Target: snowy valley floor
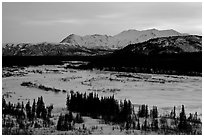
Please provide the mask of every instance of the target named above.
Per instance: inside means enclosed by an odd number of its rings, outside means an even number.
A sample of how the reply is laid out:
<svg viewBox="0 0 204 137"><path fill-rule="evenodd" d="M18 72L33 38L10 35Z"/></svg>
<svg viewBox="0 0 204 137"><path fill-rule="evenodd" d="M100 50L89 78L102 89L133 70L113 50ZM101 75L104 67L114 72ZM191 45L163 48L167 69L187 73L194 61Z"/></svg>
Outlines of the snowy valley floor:
<svg viewBox="0 0 204 137"><path fill-rule="evenodd" d="M2 89L2 94L6 100L15 103L23 101L25 105L29 99L31 101L41 96L44 98L44 101L47 105L52 104L54 105L52 121L56 124L57 123L57 119L60 113L65 113L66 101L67 94L72 90L82 92L96 92L101 96L110 96L114 94L116 99L119 100L130 99L137 111L139 105L147 104L151 109L153 105L158 107L159 114L168 114L176 105L176 113L179 114L182 104L185 105L186 114L197 112L199 117L202 118L202 77L179 76L173 75L151 74L116 72L93 70L86 70L66 69L62 66L56 65L51 65L47 66L43 65L44 66L34 66L19 68L3 68ZM57 131L53 125L49 128L33 129L33 134L163 134L156 132L146 132L138 130L122 130L116 125L106 124L97 119L93 119L89 117L83 117L86 130L82 130L82 124L76 124L74 131ZM28 87L20 85L24 82L29 82L34 84L61 90L62 92L45 91L36 87Z"/></svg>

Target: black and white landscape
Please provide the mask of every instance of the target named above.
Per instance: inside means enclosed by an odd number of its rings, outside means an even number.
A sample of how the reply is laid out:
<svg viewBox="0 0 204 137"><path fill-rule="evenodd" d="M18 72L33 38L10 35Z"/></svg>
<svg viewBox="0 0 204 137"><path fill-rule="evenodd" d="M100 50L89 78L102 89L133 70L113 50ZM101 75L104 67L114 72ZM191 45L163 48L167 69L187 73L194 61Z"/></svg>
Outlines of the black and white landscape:
<svg viewBox="0 0 204 137"><path fill-rule="evenodd" d="M128 135L147 135L168 134L172 135L189 134L193 135L202 134L202 45L201 26L201 3L172 3L168 4L162 3L155 4L151 3L7 3L3 2L3 14L2 73L2 134L63 135L95 134ZM64 24L69 30L67 35L54 42L49 36L59 36L60 30L65 33ZM137 29L137 25L144 28L148 21L153 24L160 24L158 27L173 25L164 29L155 29L153 25L146 27L148 29ZM104 31L104 23L108 24L106 30L107 34L99 34ZM112 36L113 28L121 32ZM38 42L41 37L49 40L45 42ZM131 27L124 30L119 29L125 25ZM43 29L48 31L46 35L38 29ZM160 12L166 7L165 15ZM179 25L182 32L175 30ZM76 31L83 31L78 34L72 34ZM135 21L135 29L130 29L134 23ZM81 8L81 12L77 11L76 7ZM48 32L58 31L54 34ZM143 15L151 19L147 20ZM169 24L161 24L169 21ZM83 19L78 22L77 18ZM85 31L90 33L84 35Z"/></svg>

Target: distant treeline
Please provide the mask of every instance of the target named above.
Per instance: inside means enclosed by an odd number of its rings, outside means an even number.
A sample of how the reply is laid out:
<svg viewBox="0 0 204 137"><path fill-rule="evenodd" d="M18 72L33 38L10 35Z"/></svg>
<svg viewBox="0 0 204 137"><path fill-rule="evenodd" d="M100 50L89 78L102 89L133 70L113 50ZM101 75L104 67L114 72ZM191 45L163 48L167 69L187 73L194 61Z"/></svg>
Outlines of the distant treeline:
<svg viewBox="0 0 204 137"><path fill-rule="evenodd" d="M18 66L41 65L52 65L59 64L57 65L63 64L63 61L87 61L91 63L85 65L81 65L78 67L73 67L79 69L92 69L94 68L102 70L117 71L129 72L148 73L174 74L179 75L194 75L202 76L202 52L190 53L169 54L149 55L127 54L120 52L114 52L116 53L100 56L2 56L2 63L3 67L6 66Z"/></svg>
<svg viewBox="0 0 204 137"><path fill-rule="evenodd" d="M10 66L24 66L37 65L35 66L40 65L59 65L63 64L63 61L70 61L74 60L73 61L77 60L84 61L89 60L94 57L73 56L2 56L2 63L3 67Z"/></svg>
<svg viewBox="0 0 204 137"><path fill-rule="evenodd" d="M116 54L116 53L111 55L111 56L103 58L98 59L100 60L95 60L88 65L90 66L84 66L86 69L86 67L91 68L97 68L102 70L117 71L128 72L149 73L173 74L180 75L197 75L201 76L202 72L202 53L200 52L194 53L190 53L170 54L150 55L146 55L126 54L121 52Z"/></svg>

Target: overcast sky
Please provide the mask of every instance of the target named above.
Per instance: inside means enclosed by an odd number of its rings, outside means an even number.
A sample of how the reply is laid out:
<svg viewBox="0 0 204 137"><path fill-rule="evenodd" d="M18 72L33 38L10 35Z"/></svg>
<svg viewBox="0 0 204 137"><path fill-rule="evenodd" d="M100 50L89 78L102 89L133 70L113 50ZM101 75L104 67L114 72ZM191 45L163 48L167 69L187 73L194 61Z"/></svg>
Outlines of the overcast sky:
<svg viewBox="0 0 204 137"><path fill-rule="evenodd" d="M64 3L30 3L3 3L2 18L2 32L3 42L60 42L62 39L70 34L84 35L91 34L99 34L116 35L122 31L130 29L143 30L152 28L161 29L174 29L183 33L195 34L202 35L202 3L132 3Z"/></svg>

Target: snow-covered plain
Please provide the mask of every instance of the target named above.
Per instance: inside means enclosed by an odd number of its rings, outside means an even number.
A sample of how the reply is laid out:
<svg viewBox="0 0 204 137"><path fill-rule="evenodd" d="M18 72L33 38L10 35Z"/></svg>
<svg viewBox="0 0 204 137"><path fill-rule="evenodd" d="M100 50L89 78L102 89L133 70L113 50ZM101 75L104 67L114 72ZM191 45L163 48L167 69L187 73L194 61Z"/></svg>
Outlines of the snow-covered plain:
<svg viewBox="0 0 204 137"><path fill-rule="evenodd" d="M44 65L35 67L33 66L28 67L23 70L27 74L19 76L3 77L2 80L2 93L5 97L7 101L16 102L20 102L24 101L25 104L29 100L37 99L37 97L43 96L44 102L48 105L53 104L55 109L65 107L67 94L64 92L55 93L51 91L46 91L35 88L29 88L21 85L22 82L30 82L44 85L48 87L52 87L63 90L67 90L67 93L71 90L82 92L97 92L101 96L109 96L114 94L116 99L130 99L134 105L136 112L138 105L143 104L148 104L151 109L153 105L159 106L158 107L160 114L168 112L173 109L173 106L176 106L177 112L179 112L183 103L185 105L185 109L187 114L197 112L200 117L202 114L202 77L178 76L172 75L154 74L130 73L120 72L116 72L93 70L86 70L66 69L61 66L55 65L50 65L48 66Z"/></svg>

